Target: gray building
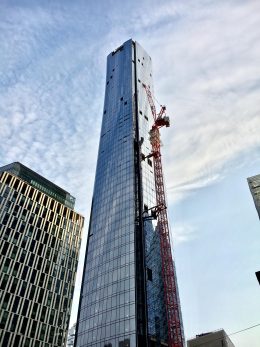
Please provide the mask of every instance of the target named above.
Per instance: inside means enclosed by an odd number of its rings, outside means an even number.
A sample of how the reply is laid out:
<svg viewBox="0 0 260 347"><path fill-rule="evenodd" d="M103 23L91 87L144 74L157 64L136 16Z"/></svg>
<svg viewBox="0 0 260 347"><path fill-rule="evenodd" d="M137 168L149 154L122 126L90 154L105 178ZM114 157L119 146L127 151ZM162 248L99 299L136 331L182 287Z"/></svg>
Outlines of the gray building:
<svg viewBox="0 0 260 347"><path fill-rule="evenodd" d="M235 347L234 345L226 333L223 329L220 330L196 335L196 337L187 341L187 347Z"/></svg>
<svg viewBox="0 0 260 347"><path fill-rule="evenodd" d="M137 42L129 40L108 55L105 100L93 196L87 245L77 323L75 347L125 347L168 346L168 327L164 286L162 276L162 265L157 222L149 217L150 209L156 206L155 180L153 160L148 157L151 152L150 136L149 132L154 122L151 110L143 83L153 91L152 70L151 58ZM178 311L178 327L174 326L172 331L177 331L183 337L174 346L183 346L184 342L182 322L180 311ZM178 289L176 284L177 299L174 307L179 306Z"/></svg>
<svg viewBox="0 0 260 347"><path fill-rule="evenodd" d="M254 176L247 178L248 184L254 201L255 205L259 218L260 218L260 175L255 175L257 176Z"/></svg>
<svg viewBox="0 0 260 347"><path fill-rule="evenodd" d="M31 347L54 347L64 346L66 341L78 259L81 236L84 221L82 216L73 211L75 200L70 194L20 163L16 162L0 168L0 308L0 346Z"/></svg>

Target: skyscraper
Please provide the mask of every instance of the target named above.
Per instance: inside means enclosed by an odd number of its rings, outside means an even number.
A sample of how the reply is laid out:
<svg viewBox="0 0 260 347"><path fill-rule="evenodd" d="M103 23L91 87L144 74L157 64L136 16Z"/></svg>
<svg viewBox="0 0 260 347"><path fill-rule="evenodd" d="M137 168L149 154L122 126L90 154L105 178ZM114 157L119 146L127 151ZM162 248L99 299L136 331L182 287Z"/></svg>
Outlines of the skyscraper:
<svg viewBox="0 0 260 347"><path fill-rule="evenodd" d="M162 273L168 273L163 264L160 243L160 234L156 221L156 195L154 165L151 155L150 131L154 122L145 86L149 86L149 91L153 91L151 58L137 42L129 40L108 55L105 98L96 174L90 220L76 332L75 346L109 347L184 346L184 341L177 285L174 281L174 302L169 302L172 298L172 293L167 292ZM169 326L178 337L175 344L169 342ZM170 314L177 316L176 324L169 325ZM171 263L169 267L174 270L170 251L168 251Z"/></svg>
<svg viewBox="0 0 260 347"><path fill-rule="evenodd" d="M66 339L78 260L79 249L84 218L74 211L75 198L65 191L20 163L16 162L0 168L0 308L0 346L31 347L54 347L64 346Z"/></svg>
<svg viewBox="0 0 260 347"><path fill-rule="evenodd" d="M255 205L259 217L260 219L260 175L256 175L256 176L249 177L247 180Z"/></svg>

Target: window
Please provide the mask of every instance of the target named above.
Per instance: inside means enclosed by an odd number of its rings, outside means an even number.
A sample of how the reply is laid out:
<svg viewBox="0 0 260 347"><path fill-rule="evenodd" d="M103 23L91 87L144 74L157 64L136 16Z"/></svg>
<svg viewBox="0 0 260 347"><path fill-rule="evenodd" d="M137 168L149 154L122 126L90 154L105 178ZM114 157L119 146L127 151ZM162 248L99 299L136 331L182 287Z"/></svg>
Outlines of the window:
<svg viewBox="0 0 260 347"><path fill-rule="evenodd" d="M21 297L24 297L26 290L27 286L27 282L24 281L21 287L20 294Z"/></svg>
<svg viewBox="0 0 260 347"><path fill-rule="evenodd" d="M8 346L9 339L10 335L10 332L6 332L4 336L3 342L3 346Z"/></svg>
<svg viewBox="0 0 260 347"><path fill-rule="evenodd" d="M33 339L35 336L35 335L37 327L37 324L34 320L31 328L31 333L30 335Z"/></svg>
<svg viewBox="0 0 260 347"><path fill-rule="evenodd" d="M25 202L25 196L22 196L19 203L19 206L23 207Z"/></svg>
<svg viewBox="0 0 260 347"><path fill-rule="evenodd" d="M28 210L31 210L33 205L32 199L31 201L30 199L27 207Z"/></svg>
<svg viewBox="0 0 260 347"><path fill-rule="evenodd" d="M60 300L60 296L57 295L55 305L55 309L58 309L59 307Z"/></svg>
<svg viewBox="0 0 260 347"><path fill-rule="evenodd" d="M10 215L7 213L6 213L2 221L2 224L6 225Z"/></svg>
<svg viewBox="0 0 260 347"><path fill-rule="evenodd" d="M153 280L152 271L151 269L147 268L147 278L150 282L151 281Z"/></svg>
<svg viewBox="0 0 260 347"><path fill-rule="evenodd" d="M25 316L26 316L28 307L29 307L29 300L25 299L24 302L22 311L22 315Z"/></svg>
<svg viewBox="0 0 260 347"><path fill-rule="evenodd" d="M35 237L37 241L39 241L41 236L41 229L38 229L36 235L36 237ZM42 244L40 244L41 248L42 250ZM42 254L37 253L40 255Z"/></svg>
<svg viewBox="0 0 260 347"><path fill-rule="evenodd" d="M15 218L14 219L11 226L12 229L15 229L17 224L18 220L19 219Z"/></svg>
<svg viewBox="0 0 260 347"><path fill-rule="evenodd" d="M18 312L17 311L17 309L19 305L20 297L16 296L13 304L12 311L14 313Z"/></svg>
<svg viewBox="0 0 260 347"><path fill-rule="evenodd" d="M37 272L34 268L33 271L32 270L30 281L32 284L35 283L35 279L37 274Z"/></svg>
<svg viewBox="0 0 260 347"><path fill-rule="evenodd" d="M41 286L42 287L44 283L45 278L45 274L43 273L41 273L39 282L39 286Z"/></svg>
<svg viewBox="0 0 260 347"><path fill-rule="evenodd" d="M12 253L11 254L11 258L14 259L15 259L16 255L18 251L18 247L17 246L13 246Z"/></svg>
<svg viewBox="0 0 260 347"><path fill-rule="evenodd" d="M50 306L51 304L52 299L52 295L51 291L48 295L47 301L47 305Z"/></svg>
<svg viewBox="0 0 260 347"><path fill-rule="evenodd" d="M21 192L22 194L26 194L25 193L27 187L27 185L25 182L22 187Z"/></svg>
<svg viewBox="0 0 260 347"><path fill-rule="evenodd" d="M18 195L18 194L15 190L11 199L12 202L15 202Z"/></svg>
<svg viewBox="0 0 260 347"><path fill-rule="evenodd" d="M43 205L46 206L48 201L48 200L47 196L45 196L43 201Z"/></svg>
<svg viewBox="0 0 260 347"><path fill-rule="evenodd" d="M16 261L13 271L13 276L16 277L19 270L20 264L17 262Z"/></svg>
<svg viewBox="0 0 260 347"><path fill-rule="evenodd" d="M14 234L12 242L15 244L17 244L17 242L19 238L19 233L18 232L14 233Z"/></svg>
<svg viewBox="0 0 260 347"><path fill-rule="evenodd" d="M54 205L54 200L51 200L50 205L50 209L52 209L53 211Z"/></svg>
<svg viewBox="0 0 260 347"><path fill-rule="evenodd" d="M24 249L21 253L20 258L19 262L20 260L20 263L23 263L25 259L27 253Z"/></svg>
<svg viewBox="0 0 260 347"><path fill-rule="evenodd" d="M34 258L35 258L35 254L32 253L30 257L28 265L31 267L33 266Z"/></svg>
<svg viewBox="0 0 260 347"><path fill-rule="evenodd" d="M8 316L8 314L5 310L2 315L1 323L0 324L0 328L3 329L4 329Z"/></svg>
<svg viewBox="0 0 260 347"><path fill-rule="evenodd" d="M148 163L152 168L152 162L148 157Z"/></svg>
<svg viewBox="0 0 260 347"><path fill-rule="evenodd" d="M50 261L46 261L45 270L44 270L46 274L48 274L50 269L50 265L51 265ZM41 265L39 269L40 271L41 267ZM39 261L38 264L39 266Z"/></svg>
<svg viewBox="0 0 260 347"><path fill-rule="evenodd" d="M40 340L44 340L44 338L46 330L46 324L43 324L42 327L40 336Z"/></svg>
<svg viewBox="0 0 260 347"><path fill-rule="evenodd" d="M39 292L38 298L37 302L41 304L42 304L43 300L44 302L45 296L45 292L43 288L41 288Z"/></svg>
<svg viewBox="0 0 260 347"><path fill-rule="evenodd" d="M23 221L20 226L19 232L22 233L25 229L25 225L26 225L24 221Z"/></svg>
<svg viewBox="0 0 260 347"><path fill-rule="evenodd" d="M20 337L22 337L20 335L16 335L15 338L14 342L14 346L18 346L20 341Z"/></svg>
<svg viewBox="0 0 260 347"><path fill-rule="evenodd" d="M7 187L5 189L4 195L3 193L4 198L7 198L10 191L10 189L11 188Z"/></svg>
<svg viewBox="0 0 260 347"><path fill-rule="evenodd" d="M43 245L41 242L39 245L38 251L38 255L41 256L42 255Z"/></svg>
<svg viewBox="0 0 260 347"><path fill-rule="evenodd" d="M35 285L32 285L31 287L30 296L29 294L29 299L32 300L34 299L36 289Z"/></svg>
<svg viewBox="0 0 260 347"><path fill-rule="evenodd" d="M53 327L51 327L50 331L49 342L52 343L53 341L54 334L55 332L55 328Z"/></svg>
<svg viewBox="0 0 260 347"><path fill-rule="evenodd" d="M35 319L37 312L38 308L38 304L36 303L34 303L31 315L33 319Z"/></svg>
<svg viewBox="0 0 260 347"><path fill-rule="evenodd" d="M6 259L5 264L4 262L3 272L7 273L9 269L10 261L10 259Z"/></svg>
<svg viewBox="0 0 260 347"><path fill-rule="evenodd" d="M10 294L8 293L6 293L4 299L2 306L3 309L6 309L7 306L10 298Z"/></svg>
<svg viewBox="0 0 260 347"><path fill-rule="evenodd" d="M31 187L30 191L29 192L29 198L32 198L34 193L35 189Z"/></svg>
<svg viewBox="0 0 260 347"><path fill-rule="evenodd" d="M9 237L11 230L10 228L7 228L3 237L6 241Z"/></svg>
<svg viewBox="0 0 260 347"><path fill-rule="evenodd" d="M9 243L6 241L5 240L2 250L2 255L6 255L7 252L9 247Z"/></svg>
<svg viewBox="0 0 260 347"><path fill-rule="evenodd" d="M34 213L37 215L38 214L40 209L40 205L38 203L35 207Z"/></svg>
<svg viewBox="0 0 260 347"><path fill-rule="evenodd" d="M55 313L54 309L52 309L51 312L49 320L49 324L53 325Z"/></svg>
<svg viewBox="0 0 260 347"><path fill-rule="evenodd" d="M42 257L38 257L37 267L36 265L37 270L41 270L43 261L43 258Z"/></svg>
<svg viewBox="0 0 260 347"><path fill-rule="evenodd" d="M28 272L28 266L25 266L23 270L21 278L23 279L21 280L25 280Z"/></svg>
<svg viewBox="0 0 260 347"><path fill-rule="evenodd" d="M12 321L10 330L13 332L16 331L17 324L18 316L17 314L14 314L13 319Z"/></svg>
<svg viewBox="0 0 260 347"><path fill-rule="evenodd" d="M34 250L36 242L37 241L33 240L31 241L30 250L29 248L30 252L34 252Z"/></svg>

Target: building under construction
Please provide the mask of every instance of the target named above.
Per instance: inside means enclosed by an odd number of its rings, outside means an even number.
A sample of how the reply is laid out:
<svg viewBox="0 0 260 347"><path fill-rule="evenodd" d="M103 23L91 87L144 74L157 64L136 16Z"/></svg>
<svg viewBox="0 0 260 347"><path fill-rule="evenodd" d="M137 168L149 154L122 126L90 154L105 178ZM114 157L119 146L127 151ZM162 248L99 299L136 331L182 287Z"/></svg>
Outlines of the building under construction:
<svg viewBox="0 0 260 347"><path fill-rule="evenodd" d="M102 347L137 347L155 346L184 347L185 343L175 267L172 256L160 150L160 128L170 127L170 121L166 115L164 106L157 110L154 103L151 58L137 42L129 40L108 55L105 99L96 173L80 299L76 331L75 346Z"/></svg>

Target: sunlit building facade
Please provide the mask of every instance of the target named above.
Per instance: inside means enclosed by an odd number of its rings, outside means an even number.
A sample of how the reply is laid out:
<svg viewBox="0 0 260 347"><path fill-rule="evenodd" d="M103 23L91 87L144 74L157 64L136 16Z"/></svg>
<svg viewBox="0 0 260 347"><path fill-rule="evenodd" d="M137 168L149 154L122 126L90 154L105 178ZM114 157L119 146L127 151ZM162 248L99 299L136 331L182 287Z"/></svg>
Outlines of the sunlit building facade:
<svg viewBox="0 0 260 347"><path fill-rule="evenodd" d="M260 219L260 175L256 175L256 176L249 177L247 180L255 205L259 217Z"/></svg>
<svg viewBox="0 0 260 347"><path fill-rule="evenodd" d="M31 347L56 347L65 346L72 302L82 229L84 220L82 216L74 211L75 198L65 191L20 163L14 163L0 168L0 308L0 346Z"/></svg>
<svg viewBox="0 0 260 347"><path fill-rule="evenodd" d="M153 90L151 58L137 42L130 40L108 55L105 98L103 116L89 229L76 332L76 347L126 347L167 346L167 327L161 267L160 244L155 222L148 217L150 208L156 205L153 161L145 157L152 151L148 133L154 123L143 82Z"/></svg>
<svg viewBox="0 0 260 347"><path fill-rule="evenodd" d="M74 347L75 335L76 324L72 324L74 325L68 330L67 342L66 347Z"/></svg>
<svg viewBox="0 0 260 347"><path fill-rule="evenodd" d="M193 338L187 341L187 347L235 347L235 345L234 345L229 337L223 329L221 329L216 331L205 333L200 334Z"/></svg>

